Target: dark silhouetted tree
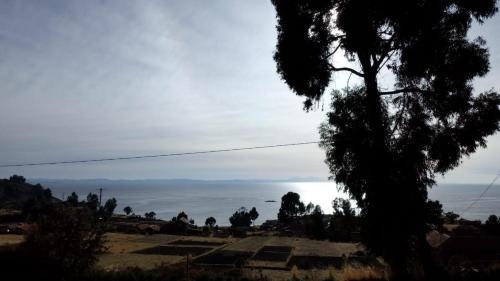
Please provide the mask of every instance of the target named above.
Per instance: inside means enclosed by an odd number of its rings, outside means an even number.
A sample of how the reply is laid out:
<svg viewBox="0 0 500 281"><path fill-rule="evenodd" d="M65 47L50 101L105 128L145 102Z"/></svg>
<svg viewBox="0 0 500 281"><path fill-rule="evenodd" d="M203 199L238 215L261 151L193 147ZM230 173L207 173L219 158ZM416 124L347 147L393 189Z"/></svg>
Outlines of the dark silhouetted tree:
<svg viewBox="0 0 500 281"><path fill-rule="evenodd" d="M250 217L250 218L252 221L253 224L258 217L259 217L259 213L257 211L255 207L252 207L252 208L249 213Z"/></svg>
<svg viewBox="0 0 500 281"><path fill-rule="evenodd" d="M486 230L492 234L499 235L500 233L500 219L495 215L493 214L488 217L488 218L485 222L485 226Z"/></svg>
<svg viewBox="0 0 500 281"><path fill-rule="evenodd" d="M205 226L207 226L211 228L215 226L216 222L216 219L213 217L208 217L205 222Z"/></svg>
<svg viewBox="0 0 500 281"><path fill-rule="evenodd" d="M485 223L485 225L495 225L499 224L499 220L497 216L493 214L489 216Z"/></svg>
<svg viewBox="0 0 500 281"><path fill-rule="evenodd" d="M230 222L233 227L248 227L250 226L252 222L250 214L245 207L242 207L236 211L229 219Z"/></svg>
<svg viewBox="0 0 500 281"><path fill-rule="evenodd" d="M145 216L146 219L154 220L156 216L156 213L152 211L150 212L146 212L144 216Z"/></svg>
<svg viewBox="0 0 500 281"><path fill-rule="evenodd" d="M326 231L324 223L324 215L322 210L320 206L316 205L313 210L309 216L310 222L310 229L312 237L316 239L324 239L326 236Z"/></svg>
<svg viewBox="0 0 500 281"><path fill-rule="evenodd" d="M315 205L311 202L310 202L306 205L305 209L305 213L308 215L309 215L314 211L315 207Z"/></svg>
<svg viewBox="0 0 500 281"><path fill-rule="evenodd" d="M45 261L49 261L52 264L57 267L57 273L66 276L67 280L74 280L69 277L76 277L88 270L94 265L97 260L97 255L105 250L103 235L104 235L105 227L104 223L98 219L95 212L89 208L64 205L53 205L46 208L43 213L38 218L32 230L27 235L22 248L29 250L31 254L36 256Z"/></svg>
<svg viewBox="0 0 500 281"><path fill-rule="evenodd" d="M107 219L111 218L117 205L117 202L115 198L111 198L107 200L101 210L101 213L103 217Z"/></svg>
<svg viewBox="0 0 500 281"><path fill-rule="evenodd" d="M448 212L444 213L444 222L448 224L457 224L460 217L461 216L455 213L450 211L451 212Z"/></svg>
<svg viewBox="0 0 500 281"><path fill-rule="evenodd" d="M78 199L79 201L78 195L74 192L73 191L69 197L68 195L66 202L71 205L76 206L77 206L79 202Z"/></svg>
<svg viewBox="0 0 500 281"><path fill-rule="evenodd" d="M26 182L26 179L22 176L16 175L12 175L9 179L9 181L13 183L22 184Z"/></svg>
<svg viewBox="0 0 500 281"><path fill-rule="evenodd" d="M338 241L350 241L352 238L352 232L356 230L356 214L354 208L352 208L350 201L347 199L337 198L332 201L333 210L333 214L330 220L329 228L332 235L331 239Z"/></svg>
<svg viewBox="0 0 500 281"><path fill-rule="evenodd" d="M126 206L123 210L124 212L127 216L133 212L132 208L130 206Z"/></svg>
<svg viewBox="0 0 500 281"><path fill-rule="evenodd" d="M87 196L86 204L90 209L94 210L98 210L99 206L99 199L98 195L93 193L89 193Z"/></svg>
<svg viewBox="0 0 500 281"><path fill-rule="evenodd" d="M427 205L425 209L425 220L430 228L439 228L443 226L444 220L442 205L438 200L427 200Z"/></svg>
<svg viewBox="0 0 500 281"><path fill-rule="evenodd" d="M424 210L427 206L427 189L434 185L435 173L443 174L459 165L462 158L486 145L486 137L498 132L500 96L493 90L473 95L473 79L485 75L489 69L488 51L482 38L468 39L467 32L474 21L482 22L497 13L496 0L475 1L453 0L409 0L405 1L385 0L271 0L277 11L278 42L275 57L278 73L296 94L306 97L305 108L310 109L328 87L334 72L345 72L359 81L358 86L347 88L342 92L334 91L331 111L328 115L328 121L319 129L331 174L340 188L348 192L361 208L362 226L362 238L368 249L383 256L391 266L394 279L408 279L415 262L422 262L425 268L428 246L424 237L429 227ZM394 85L383 85L378 78L383 68L393 76ZM335 59L343 54L350 64L339 66Z"/></svg>
<svg viewBox="0 0 500 281"><path fill-rule="evenodd" d="M177 215L176 220L180 220L181 218L185 218L186 220L188 219L188 215L183 211L182 211Z"/></svg>
<svg viewBox="0 0 500 281"><path fill-rule="evenodd" d="M299 215L303 215L305 212L305 208L304 203L300 201L300 195L293 192L289 192L283 196L281 200L281 206L278 215L278 219L280 222L287 223L294 221Z"/></svg>

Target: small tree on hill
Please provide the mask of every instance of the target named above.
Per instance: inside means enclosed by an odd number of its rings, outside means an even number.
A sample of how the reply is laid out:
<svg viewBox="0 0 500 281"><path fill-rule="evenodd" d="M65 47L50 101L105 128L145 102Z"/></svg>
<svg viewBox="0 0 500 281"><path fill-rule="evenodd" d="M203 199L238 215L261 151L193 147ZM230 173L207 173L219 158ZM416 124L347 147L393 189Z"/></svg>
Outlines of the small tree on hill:
<svg viewBox="0 0 500 281"><path fill-rule="evenodd" d="M181 219L182 218L188 219L188 215L183 211L182 211L177 215L176 219L177 221Z"/></svg>
<svg viewBox="0 0 500 281"><path fill-rule="evenodd" d="M123 210L124 212L127 216L133 212L133 210L130 206L126 206Z"/></svg>
<svg viewBox="0 0 500 281"><path fill-rule="evenodd" d="M69 204L73 206L77 206L79 202L79 200L78 195L74 192L73 191L69 197L68 195L66 202Z"/></svg>
<svg viewBox="0 0 500 281"><path fill-rule="evenodd" d="M257 211L255 207L253 207L250 211L249 213L250 217L251 221L252 219L252 224L254 224L255 220L259 217L259 213Z"/></svg>
<svg viewBox="0 0 500 281"><path fill-rule="evenodd" d="M279 222L288 223L296 219L296 217L305 213L305 208L304 203L300 201L300 195L293 192L289 192L283 196L281 200L281 206L279 210L278 217Z"/></svg>
<svg viewBox="0 0 500 281"><path fill-rule="evenodd" d="M485 223L486 226L495 226L499 224L499 220L497 216L493 214L489 216Z"/></svg>
<svg viewBox="0 0 500 281"><path fill-rule="evenodd" d="M156 213L152 211L150 212L146 212L144 216L145 216L146 219L154 220L156 216Z"/></svg>
<svg viewBox="0 0 500 281"><path fill-rule="evenodd" d="M89 193L87 196L86 204L90 209L94 210L98 210L99 206L99 199L98 195L93 193Z"/></svg>
<svg viewBox="0 0 500 281"><path fill-rule="evenodd" d="M211 228L215 226L216 222L216 219L213 217L208 217L205 222L205 225Z"/></svg>
<svg viewBox="0 0 500 281"><path fill-rule="evenodd" d="M460 217L461 216L457 214L451 211L449 212L444 213L444 222L448 224L457 224Z"/></svg>
<svg viewBox="0 0 500 281"><path fill-rule="evenodd" d="M498 235L500 234L500 219L495 215L493 214L489 216L485 223L485 227L491 234Z"/></svg>
<svg viewBox="0 0 500 281"><path fill-rule="evenodd" d="M324 217L323 211L319 205L316 205L314 209L311 213L308 219L311 221L310 224L310 229L312 237L316 239L324 239L326 236L326 231L325 226L323 221Z"/></svg>
<svg viewBox="0 0 500 281"><path fill-rule="evenodd" d="M26 182L26 179L22 176L16 175L12 175L9 179L9 181L13 183L22 184Z"/></svg>
<svg viewBox="0 0 500 281"><path fill-rule="evenodd" d="M229 219L230 222L233 227L250 227L250 226L252 222L250 214L245 207L242 207L236 211Z"/></svg>
<svg viewBox="0 0 500 281"><path fill-rule="evenodd" d="M305 209L305 213L308 215L309 215L314 211L315 207L315 205L311 202L310 202L306 205Z"/></svg>
<svg viewBox="0 0 500 281"><path fill-rule="evenodd" d="M333 240L340 241L350 241L352 232L356 229L356 219L355 210L353 209L349 200L340 198L336 198L332 203L333 209L333 214L330 220L330 224L329 228L332 235Z"/></svg>
<svg viewBox="0 0 500 281"><path fill-rule="evenodd" d="M117 202L115 198L110 198L105 202L104 206L100 208L100 214L106 219L107 219L111 218L117 205Z"/></svg>

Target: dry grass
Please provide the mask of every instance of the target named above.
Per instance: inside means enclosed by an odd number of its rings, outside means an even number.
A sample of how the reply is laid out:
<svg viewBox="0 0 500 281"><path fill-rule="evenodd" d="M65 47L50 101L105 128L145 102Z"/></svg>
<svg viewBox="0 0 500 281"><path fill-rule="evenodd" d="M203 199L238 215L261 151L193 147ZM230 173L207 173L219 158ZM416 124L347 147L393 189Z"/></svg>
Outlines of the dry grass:
<svg viewBox="0 0 500 281"><path fill-rule="evenodd" d="M349 281L368 279L387 279L387 273L383 271L381 271L371 267L358 267L346 266L342 271L342 280Z"/></svg>
<svg viewBox="0 0 500 281"><path fill-rule="evenodd" d="M343 255L348 255L352 253L362 249L361 245L350 243L334 243L327 241L322 241L306 239L298 239L295 243L295 247L294 254L301 256L327 256L340 257Z"/></svg>
<svg viewBox="0 0 500 281"><path fill-rule="evenodd" d="M293 269L290 271L277 270L267 269L259 270L261 269L244 269L243 272L244 276L252 278L259 280L265 280L263 277L267 278L267 280L278 281L302 280L313 281L323 281L331 277L335 280L342 280L342 273L338 271L332 270L321 270L317 269L311 270L301 270Z"/></svg>
<svg viewBox="0 0 500 281"><path fill-rule="evenodd" d="M170 264L179 262L183 260L183 257L178 256L156 255L147 255L129 253L117 254L110 253L112 254L105 254L100 257L97 265L102 268L106 270L117 270L126 268L131 267L137 267L145 269L152 269L163 264Z"/></svg>
<svg viewBox="0 0 500 281"><path fill-rule="evenodd" d="M239 240L231 245L230 245L225 248L226 250L237 251L255 252L268 242L271 238L267 236L252 236L247 238Z"/></svg>
<svg viewBox="0 0 500 281"><path fill-rule="evenodd" d="M22 235L10 234L1 234L0 237L0 246L12 245L21 243L24 239L24 236Z"/></svg>
<svg viewBox="0 0 500 281"><path fill-rule="evenodd" d="M182 236L171 235L165 234L154 234L152 235L136 235L136 238L132 241L136 242L153 244L160 245L168 244L168 243L181 238Z"/></svg>
<svg viewBox="0 0 500 281"><path fill-rule="evenodd" d="M106 241L106 245L108 248L108 254L117 254L128 253L142 249L146 248L151 247L151 243L134 242L143 235L124 234L118 233L107 233L105 237Z"/></svg>

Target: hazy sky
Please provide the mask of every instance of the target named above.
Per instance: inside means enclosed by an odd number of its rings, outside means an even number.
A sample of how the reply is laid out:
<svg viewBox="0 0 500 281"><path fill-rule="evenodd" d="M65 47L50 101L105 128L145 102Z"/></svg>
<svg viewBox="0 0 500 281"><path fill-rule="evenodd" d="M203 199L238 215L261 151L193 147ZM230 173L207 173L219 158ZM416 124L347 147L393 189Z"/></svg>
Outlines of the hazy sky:
<svg viewBox="0 0 500 281"><path fill-rule="evenodd" d="M237 1L69 1L1 0L0 9L0 164L94 158L191 151L318 140L317 127L324 118L330 98L325 94L324 108L306 114L302 109L302 99L293 95L276 73L272 56L276 42L275 13L269 0ZM316 145L298 147L120 162L63 166L0 169L0 178L16 173L27 177L62 178L174 178L229 179L311 177L327 178L328 170L323 162L324 154ZM477 153L443 180L450 182L489 182L500 169L500 139L498 135L489 139L488 148ZM500 20L499 16L472 31L473 35L483 35L490 47L492 69L489 75L476 84L479 89L500 88ZM346 79L338 76L334 86L343 87Z"/></svg>

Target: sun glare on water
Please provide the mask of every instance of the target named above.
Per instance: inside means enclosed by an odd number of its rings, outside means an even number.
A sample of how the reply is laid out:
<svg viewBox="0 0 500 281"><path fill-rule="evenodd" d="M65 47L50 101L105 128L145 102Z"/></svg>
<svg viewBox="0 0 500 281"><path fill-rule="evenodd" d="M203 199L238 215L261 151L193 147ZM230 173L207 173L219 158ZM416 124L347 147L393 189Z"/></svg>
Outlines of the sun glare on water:
<svg viewBox="0 0 500 281"><path fill-rule="evenodd" d="M349 198L347 194L341 191L337 190L336 183L329 181L331 182L296 182L292 184L297 192L299 193L304 204L311 202L316 205L320 205L324 213L328 213L329 214L333 212L332 201L336 198L343 198L347 199ZM354 202L350 202L355 206Z"/></svg>

